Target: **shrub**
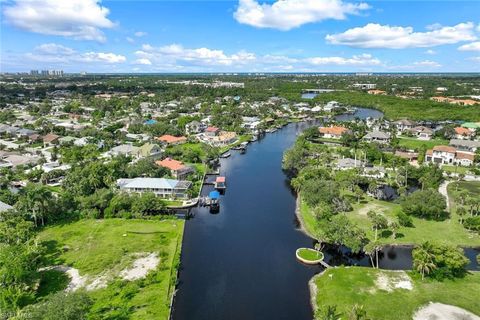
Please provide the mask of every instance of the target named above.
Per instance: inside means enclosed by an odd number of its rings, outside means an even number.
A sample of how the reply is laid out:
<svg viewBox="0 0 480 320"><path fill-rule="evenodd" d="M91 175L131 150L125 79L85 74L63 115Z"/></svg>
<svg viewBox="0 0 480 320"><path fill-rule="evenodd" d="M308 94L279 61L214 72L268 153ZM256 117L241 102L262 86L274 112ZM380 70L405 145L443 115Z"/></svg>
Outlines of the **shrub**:
<svg viewBox="0 0 480 320"><path fill-rule="evenodd" d="M406 227L414 227L413 221L412 218L403 212L398 212L397 215L398 222L401 226Z"/></svg>

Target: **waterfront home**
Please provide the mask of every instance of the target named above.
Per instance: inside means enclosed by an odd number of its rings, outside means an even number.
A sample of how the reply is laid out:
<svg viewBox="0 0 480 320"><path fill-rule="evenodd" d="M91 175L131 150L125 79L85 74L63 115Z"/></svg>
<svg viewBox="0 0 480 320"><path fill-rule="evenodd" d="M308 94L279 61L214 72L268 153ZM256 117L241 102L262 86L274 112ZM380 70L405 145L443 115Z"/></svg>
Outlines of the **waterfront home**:
<svg viewBox="0 0 480 320"><path fill-rule="evenodd" d="M211 127L207 127L204 133L206 137L213 137L218 135L220 131L220 129L219 128L210 126Z"/></svg>
<svg viewBox="0 0 480 320"><path fill-rule="evenodd" d="M192 167L187 166L183 164L183 162L169 158L164 159L156 161L155 163L159 166L166 168L169 170L171 175L176 179L180 179L180 180L184 179L187 175L195 171Z"/></svg>
<svg viewBox="0 0 480 320"><path fill-rule="evenodd" d="M364 136L363 139L364 141L369 142L377 143L382 144L388 144L390 141L390 133L381 131L372 131Z"/></svg>
<svg viewBox="0 0 480 320"><path fill-rule="evenodd" d="M14 209L13 208L13 206L11 206L1 201L0 202L0 212L4 212L10 210Z"/></svg>
<svg viewBox="0 0 480 320"><path fill-rule="evenodd" d="M331 112L335 110L336 109L340 108L340 104L336 101L329 101L323 108L323 110L327 112Z"/></svg>
<svg viewBox="0 0 480 320"><path fill-rule="evenodd" d="M186 143L187 139L186 137L180 136L164 135L160 137L156 137L155 140L159 141L167 145L176 145Z"/></svg>
<svg viewBox="0 0 480 320"><path fill-rule="evenodd" d="M398 132L403 132L408 131L414 128L416 124L414 122L407 119L403 119L393 122L393 123L396 128Z"/></svg>
<svg viewBox="0 0 480 320"><path fill-rule="evenodd" d="M242 117L242 119L243 122L241 126L246 129L252 130L256 130L261 123L260 119L257 117L245 117L246 116Z"/></svg>
<svg viewBox="0 0 480 320"><path fill-rule="evenodd" d="M468 140L471 138L475 135L475 131L467 128L461 127L456 127L454 128L455 134L455 138L457 139L464 140Z"/></svg>
<svg viewBox="0 0 480 320"><path fill-rule="evenodd" d="M423 126L418 126L409 130L410 133L415 136L420 140L429 140L431 139L433 134L433 130L427 127Z"/></svg>
<svg viewBox="0 0 480 320"><path fill-rule="evenodd" d="M117 186L123 191L134 193L140 193L151 192L155 194L156 196L167 199L184 199L188 198L188 191L192 184L190 181L186 181L161 178L136 178L132 179L117 179Z"/></svg>
<svg viewBox="0 0 480 320"><path fill-rule="evenodd" d="M343 135L351 132L350 130L344 127L340 126L333 126L329 127L319 127L318 129L321 136L325 138L334 139L340 139Z"/></svg>
<svg viewBox="0 0 480 320"><path fill-rule="evenodd" d="M449 143L449 145L461 151L469 152L474 153L480 148L480 141L472 140L452 139L451 139Z"/></svg>

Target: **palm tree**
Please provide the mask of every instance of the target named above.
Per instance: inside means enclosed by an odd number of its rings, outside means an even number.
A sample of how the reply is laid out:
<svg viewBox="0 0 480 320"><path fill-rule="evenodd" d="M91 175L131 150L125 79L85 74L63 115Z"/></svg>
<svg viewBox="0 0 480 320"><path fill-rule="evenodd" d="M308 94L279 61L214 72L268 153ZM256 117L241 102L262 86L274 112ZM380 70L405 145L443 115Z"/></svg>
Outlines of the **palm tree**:
<svg viewBox="0 0 480 320"><path fill-rule="evenodd" d="M325 307L327 308L321 313L317 319L322 320L340 320L342 314L337 312L336 308L338 308L334 305L330 305Z"/></svg>
<svg viewBox="0 0 480 320"><path fill-rule="evenodd" d="M38 219L40 218L42 226L44 225L44 219L47 212L48 212L52 197L52 193L45 185L39 184L30 183L22 190L22 194L16 206L18 210L25 212L30 215L33 219L36 227L38 224Z"/></svg>
<svg viewBox="0 0 480 320"><path fill-rule="evenodd" d="M421 273L422 279L423 281L426 273L428 275L429 273L435 269L436 269L436 265L432 262L431 258L427 255L422 255L421 258L415 261L415 269L419 272Z"/></svg>

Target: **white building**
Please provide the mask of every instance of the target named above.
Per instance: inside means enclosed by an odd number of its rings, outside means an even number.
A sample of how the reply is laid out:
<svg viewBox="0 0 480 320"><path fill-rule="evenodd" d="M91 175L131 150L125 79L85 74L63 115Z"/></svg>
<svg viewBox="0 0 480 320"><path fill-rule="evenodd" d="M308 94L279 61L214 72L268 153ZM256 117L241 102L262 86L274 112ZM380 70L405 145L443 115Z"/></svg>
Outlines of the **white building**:
<svg viewBox="0 0 480 320"><path fill-rule="evenodd" d="M121 179L117 180L117 186L122 190L128 192L141 193L148 192L152 192L157 196L162 198L171 199L183 199L188 198L187 190L190 188L192 183L189 181L184 181L171 179L159 178L135 178L133 179Z"/></svg>

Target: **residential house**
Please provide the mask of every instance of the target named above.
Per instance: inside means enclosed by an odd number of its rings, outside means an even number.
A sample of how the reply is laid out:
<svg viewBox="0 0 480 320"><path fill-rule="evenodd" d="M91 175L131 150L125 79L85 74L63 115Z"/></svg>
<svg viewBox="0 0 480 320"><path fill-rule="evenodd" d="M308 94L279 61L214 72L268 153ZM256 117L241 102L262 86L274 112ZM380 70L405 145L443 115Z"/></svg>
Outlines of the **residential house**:
<svg viewBox="0 0 480 320"><path fill-rule="evenodd" d="M210 126L211 127L207 127L204 133L206 136L211 137L217 136L220 132L220 130L219 128Z"/></svg>
<svg viewBox="0 0 480 320"><path fill-rule="evenodd" d="M382 144L388 144L390 141L390 133L381 131L372 131L364 136L363 139L364 141L377 143Z"/></svg>
<svg viewBox="0 0 480 320"><path fill-rule="evenodd" d="M480 147L480 141L470 140L455 139L451 139L449 143L449 145L461 151L475 153Z"/></svg>
<svg viewBox="0 0 480 320"><path fill-rule="evenodd" d="M55 134L50 133L44 136L43 135L43 139L44 147L49 146L55 145L58 144L60 138L61 137Z"/></svg>
<svg viewBox="0 0 480 320"><path fill-rule="evenodd" d="M207 127L204 123L197 121L193 121L189 123L187 123L185 128L188 135L197 134L203 132Z"/></svg>
<svg viewBox="0 0 480 320"><path fill-rule="evenodd" d="M387 93L386 91L382 90L374 89L372 89L367 91L368 94L377 95L386 95Z"/></svg>
<svg viewBox="0 0 480 320"><path fill-rule="evenodd" d="M386 175L386 171L384 167L377 166L369 167L367 166L363 168L363 173L362 171L361 176L377 179L381 179L385 177Z"/></svg>
<svg viewBox="0 0 480 320"><path fill-rule="evenodd" d="M330 127L319 127L318 130L322 137L332 139L339 139L345 134L351 132L350 130L344 127L340 126L332 126Z"/></svg>
<svg viewBox="0 0 480 320"><path fill-rule="evenodd" d="M212 145L221 147L224 146L235 143L237 140L237 135L235 132L221 131L220 132L217 136L216 136L211 139L211 141Z"/></svg>
<svg viewBox="0 0 480 320"><path fill-rule="evenodd" d="M474 136L475 132L467 128L461 127L456 127L454 128L455 134L455 138L457 139L464 140L468 140L472 137Z"/></svg>
<svg viewBox="0 0 480 320"><path fill-rule="evenodd" d="M433 130L430 128L423 126L418 126L409 130L409 132L415 136L420 140L429 140L431 139L433 134Z"/></svg>
<svg viewBox="0 0 480 320"><path fill-rule="evenodd" d="M175 160L170 158L166 158L166 159L156 161L155 163L159 166L169 169L172 176L176 179L180 179L180 180L184 179L187 175L195 171L192 167L184 165L183 162Z"/></svg>
<svg viewBox="0 0 480 320"><path fill-rule="evenodd" d="M170 135L164 135L160 137L156 137L155 140L159 141L167 145L176 145L186 143L187 139L186 137L180 136L178 137Z"/></svg>
<svg viewBox="0 0 480 320"><path fill-rule="evenodd" d="M346 170L363 167L364 166L364 162L360 160L356 159L348 158L341 158L343 159L339 159L337 163L337 169L342 170Z"/></svg>
<svg viewBox="0 0 480 320"><path fill-rule="evenodd" d="M137 157L139 151L139 147L134 146L130 144L125 144L114 147L108 153L109 155L114 156L119 156L123 155L124 156L128 156Z"/></svg>
<svg viewBox="0 0 480 320"><path fill-rule="evenodd" d="M190 181L186 181L170 179L160 178L136 178L132 179L121 179L117 180L117 186L122 190L128 192L135 193L139 193L152 192L157 196L162 198L171 199L184 199L188 198L188 190L192 184Z"/></svg>
<svg viewBox="0 0 480 320"><path fill-rule="evenodd" d="M156 144L149 143L145 143L145 144L138 148L137 155L137 157L142 158L150 157L155 158L157 158L161 156L162 152L161 147Z"/></svg>
<svg viewBox="0 0 480 320"><path fill-rule="evenodd" d="M398 132L404 132L412 129L416 126L415 122L406 119L402 119L402 120L395 121L394 124Z"/></svg>
<svg viewBox="0 0 480 320"><path fill-rule="evenodd" d="M251 130L256 130L261 123L260 119L257 117L242 117L242 122L243 120L242 127Z"/></svg>
<svg viewBox="0 0 480 320"><path fill-rule="evenodd" d="M331 112L341 107L339 103L336 101L329 101L323 108L323 110L327 112Z"/></svg>
<svg viewBox="0 0 480 320"><path fill-rule="evenodd" d="M453 147L440 145L442 146L435 146L433 149L427 150L426 155L426 162L432 162L438 164L454 164L455 160L456 151L458 151Z"/></svg>

